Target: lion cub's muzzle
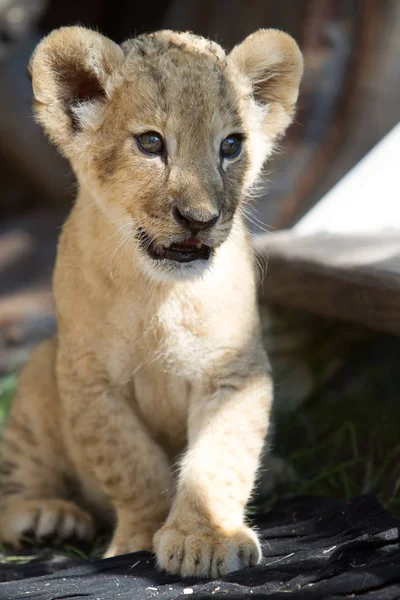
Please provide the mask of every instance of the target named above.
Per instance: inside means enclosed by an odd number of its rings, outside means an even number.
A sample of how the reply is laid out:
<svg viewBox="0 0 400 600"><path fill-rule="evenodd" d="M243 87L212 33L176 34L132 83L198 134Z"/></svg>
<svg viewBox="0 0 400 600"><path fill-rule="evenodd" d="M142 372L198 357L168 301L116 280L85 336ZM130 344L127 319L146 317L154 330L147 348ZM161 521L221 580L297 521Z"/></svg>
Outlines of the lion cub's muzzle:
<svg viewBox="0 0 400 600"><path fill-rule="evenodd" d="M212 252L212 247L205 242L198 238L201 235L203 239L207 234L217 223L220 217L220 213L216 211L212 212L206 211L199 212L189 209L183 209L176 206L172 208L172 216L175 221L183 230L185 237L181 239L163 243L164 244L156 243L145 230L140 230L138 237L142 246L152 260L168 260L180 263L187 263L200 260L208 261Z"/></svg>
<svg viewBox="0 0 400 600"><path fill-rule="evenodd" d="M143 232L139 239L149 255L153 260L161 260L166 259L181 263L187 263L199 260L203 260L207 261L210 257L212 251L211 247L204 244L197 238L188 238L180 242L165 243L164 245L160 244L156 244Z"/></svg>
<svg viewBox="0 0 400 600"><path fill-rule="evenodd" d="M183 229L190 232L194 237L199 231L211 229L217 222L220 216L220 211L208 212L196 212L192 210L179 208L176 205L173 209L172 213L175 220Z"/></svg>

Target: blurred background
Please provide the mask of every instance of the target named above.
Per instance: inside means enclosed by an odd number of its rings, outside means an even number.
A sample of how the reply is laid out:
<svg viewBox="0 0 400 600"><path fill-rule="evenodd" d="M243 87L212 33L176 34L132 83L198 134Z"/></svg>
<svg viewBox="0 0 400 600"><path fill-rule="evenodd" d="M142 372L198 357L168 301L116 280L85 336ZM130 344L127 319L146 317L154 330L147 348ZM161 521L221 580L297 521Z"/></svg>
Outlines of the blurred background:
<svg viewBox="0 0 400 600"><path fill-rule="evenodd" d="M259 27L272 27L287 31L297 40L304 54L306 67L296 118L273 161L268 165L263 191L249 215L249 225L255 235L291 227L313 206L393 128L399 119L400 93L400 0L154 0L150 3L117 0L0 0L0 401L0 420L15 387L15 375L36 343L54 330L51 277L59 231L73 201L75 190L74 177L68 165L47 142L39 127L33 121L31 109L31 88L26 69L30 55L41 37L61 25L81 24L97 29L117 42L144 32L165 28L191 31L214 39L229 49ZM393 371L398 348L392 338L376 341L371 332L360 329L351 335L347 327L308 315L283 315L279 308L271 327L271 309L263 317L270 341L284 322L282 335L271 349L276 358L280 394L291 399L292 404L305 398L320 399L315 390L327 374L340 373L338 386L343 385L343 370L338 370L338 364L348 369L349 360L357 361L365 379L358 377L357 385L368 389L375 399L390 392L372 388L365 370L370 361L380 362L380 356L393 357L384 364ZM312 417L305 411L293 430L293 438L305 439L309 435L316 449L327 432L316 437L314 429L320 416L310 409ZM348 488L355 483L344 456L339 480L340 491L350 495L358 490ZM353 415L343 431L343 418L332 433L339 448L346 435L355 440ZM294 348L304 358L304 343L314 352L307 365L292 356ZM396 496L399 483L398 474L386 484L391 486L385 497ZM361 449L346 443L358 469ZM277 444L281 454L288 456L292 450L285 445L288 435ZM375 473L367 447L364 467ZM387 447L384 442L378 460L381 469ZM324 341L324 351L315 341L315 330ZM372 479L363 472L356 481L364 482ZM328 393L336 397L338 388L330 384ZM337 414L336 404L329 404L332 414ZM393 471L392 456L385 468ZM324 449L332 459L332 446ZM392 436L400 440L398 428ZM326 339L335 341L326 348Z"/></svg>

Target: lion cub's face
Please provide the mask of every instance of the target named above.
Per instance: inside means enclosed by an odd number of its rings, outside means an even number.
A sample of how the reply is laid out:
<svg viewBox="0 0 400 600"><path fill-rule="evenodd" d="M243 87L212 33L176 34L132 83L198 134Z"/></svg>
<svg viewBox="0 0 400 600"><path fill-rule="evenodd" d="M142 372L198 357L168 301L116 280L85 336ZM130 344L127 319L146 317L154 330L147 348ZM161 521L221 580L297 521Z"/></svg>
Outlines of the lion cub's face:
<svg viewBox="0 0 400 600"><path fill-rule="evenodd" d="M196 53L193 46L166 45L163 39L146 38L131 44L123 68L124 77L105 111L102 128L92 134L92 165L89 176L110 216L118 218L114 206L117 201L119 218L126 217L136 238L143 266L157 269L158 273L185 275L201 271L212 258L213 252L229 235L233 218L243 194L249 163L243 107L223 60L219 61L213 53Z"/></svg>
<svg viewBox="0 0 400 600"><path fill-rule="evenodd" d="M31 61L37 116L50 136L70 159L80 182L104 209L104 215L135 240L137 257L144 270L157 277L186 276L201 272L212 259L214 252L229 236L235 215L248 188L254 181L276 137L284 131L291 119L302 69L301 56L294 41L288 35L275 31L261 31L248 38L227 56L218 45L196 36L165 31L125 42L121 48L101 35L75 26L55 31L39 45Z"/></svg>

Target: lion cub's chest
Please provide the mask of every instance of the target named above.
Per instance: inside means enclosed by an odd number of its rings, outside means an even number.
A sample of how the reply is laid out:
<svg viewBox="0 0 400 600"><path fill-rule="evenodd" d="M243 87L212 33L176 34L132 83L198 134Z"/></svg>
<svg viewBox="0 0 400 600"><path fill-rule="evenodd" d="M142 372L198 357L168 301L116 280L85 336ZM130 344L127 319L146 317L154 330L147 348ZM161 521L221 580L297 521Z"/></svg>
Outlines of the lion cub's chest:
<svg viewBox="0 0 400 600"><path fill-rule="evenodd" d="M185 444L187 435L187 422L193 384L200 378L204 367L204 358L207 354L207 340L202 331L202 322L197 324L191 308L173 305L159 312L148 327L143 331L141 347L142 351L135 357L136 367L133 372L133 383L135 398L141 417L153 435L173 452L180 452Z"/></svg>

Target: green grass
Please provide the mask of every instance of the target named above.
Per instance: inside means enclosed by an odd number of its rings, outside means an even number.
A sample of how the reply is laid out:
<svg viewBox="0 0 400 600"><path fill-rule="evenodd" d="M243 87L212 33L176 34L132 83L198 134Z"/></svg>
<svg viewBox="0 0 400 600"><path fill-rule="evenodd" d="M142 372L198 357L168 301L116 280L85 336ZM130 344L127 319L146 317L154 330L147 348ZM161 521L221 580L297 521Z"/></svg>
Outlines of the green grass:
<svg viewBox="0 0 400 600"><path fill-rule="evenodd" d="M400 518L400 439L399 435L400 411L400 403L383 403L377 398L367 398L364 390L362 394L353 394L350 399L345 393L341 397L333 399L316 397L309 400L302 408L291 415L282 415L277 418L276 451L291 464L295 472L295 479L281 487L274 495L295 495L302 494L321 495L348 499L365 493L375 493L386 508Z"/></svg>
<svg viewBox="0 0 400 600"><path fill-rule="evenodd" d="M14 395L16 386L16 376L12 374L2 378L0 378L0 431L6 417Z"/></svg>
<svg viewBox="0 0 400 600"><path fill-rule="evenodd" d="M302 494L319 495L341 498L349 498L368 493L374 493L388 510L400 518L400 371L399 366L400 340L392 337L354 329L346 325L334 324L311 317L311 323L306 323L308 330L315 330L306 344L295 351L312 375L313 389L296 411L277 410L275 418L275 432L273 443L276 453L286 459L295 472L295 479L281 486L264 508L279 497Z"/></svg>

